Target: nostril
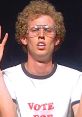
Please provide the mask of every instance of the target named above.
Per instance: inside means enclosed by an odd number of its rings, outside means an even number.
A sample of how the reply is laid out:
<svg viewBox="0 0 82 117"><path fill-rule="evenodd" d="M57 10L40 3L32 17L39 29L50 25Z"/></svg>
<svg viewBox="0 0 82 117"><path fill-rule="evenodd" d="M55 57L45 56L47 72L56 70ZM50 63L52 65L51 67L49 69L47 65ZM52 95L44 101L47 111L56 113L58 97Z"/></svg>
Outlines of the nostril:
<svg viewBox="0 0 82 117"><path fill-rule="evenodd" d="M45 41L45 36L43 35L44 36L40 35L39 34L38 39L44 39Z"/></svg>

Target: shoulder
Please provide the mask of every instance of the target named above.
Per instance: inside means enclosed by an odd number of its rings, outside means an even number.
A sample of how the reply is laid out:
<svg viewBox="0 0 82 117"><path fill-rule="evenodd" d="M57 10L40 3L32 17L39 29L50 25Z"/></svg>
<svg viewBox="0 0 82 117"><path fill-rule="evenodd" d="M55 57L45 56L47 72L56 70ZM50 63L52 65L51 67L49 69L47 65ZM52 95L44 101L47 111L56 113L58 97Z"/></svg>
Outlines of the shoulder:
<svg viewBox="0 0 82 117"><path fill-rule="evenodd" d="M64 72L69 73L81 74L81 72L80 71L73 68L71 68L66 66L60 65L58 63L57 67L59 71L60 69L60 71L66 73Z"/></svg>
<svg viewBox="0 0 82 117"><path fill-rule="evenodd" d="M75 69L65 66L61 65L57 65L57 75L58 73L61 78L61 76L69 80L76 80L74 79L78 80L82 74L82 72L79 71Z"/></svg>
<svg viewBox="0 0 82 117"><path fill-rule="evenodd" d="M20 73L20 70L23 70L21 68L21 64L7 68L3 70L2 69L3 75L8 75Z"/></svg>
<svg viewBox="0 0 82 117"><path fill-rule="evenodd" d="M55 73L57 73L56 77L57 75L60 79L62 83L63 82L69 84L70 86L74 86L79 82L81 82L82 84L82 79L81 75L82 77L82 72L79 71L75 69L65 66L61 65L57 65L57 72Z"/></svg>

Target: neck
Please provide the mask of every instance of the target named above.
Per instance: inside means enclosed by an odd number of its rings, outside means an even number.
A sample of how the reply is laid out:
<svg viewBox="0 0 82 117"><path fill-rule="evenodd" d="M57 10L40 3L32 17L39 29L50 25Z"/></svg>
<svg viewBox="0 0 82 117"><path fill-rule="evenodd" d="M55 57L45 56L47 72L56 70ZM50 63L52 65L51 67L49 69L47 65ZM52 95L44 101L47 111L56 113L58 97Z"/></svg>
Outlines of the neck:
<svg viewBox="0 0 82 117"><path fill-rule="evenodd" d="M53 61L51 60L47 62L40 62L35 60L31 58L29 59L28 60L25 64L25 67L28 72L32 74L40 76L47 75L50 73L52 73L50 72L54 69L52 68L57 66L51 62ZM54 65L55 65L55 66L54 67Z"/></svg>

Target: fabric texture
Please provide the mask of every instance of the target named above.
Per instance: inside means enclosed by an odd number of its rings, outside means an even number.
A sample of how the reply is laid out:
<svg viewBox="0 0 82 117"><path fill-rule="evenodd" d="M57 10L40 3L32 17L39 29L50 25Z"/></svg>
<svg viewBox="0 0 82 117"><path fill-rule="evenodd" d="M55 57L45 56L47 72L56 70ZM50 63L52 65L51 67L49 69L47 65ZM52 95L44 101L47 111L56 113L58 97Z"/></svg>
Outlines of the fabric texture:
<svg viewBox="0 0 82 117"><path fill-rule="evenodd" d="M19 117L58 117L72 117L72 105L73 105L79 102L82 90L82 79L81 72L78 71L71 68L66 67L61 65L57 65L57 67L56 71L53 69L52 73L49 74L45 76L39 76L33 75L25 71L24 65L19 64L19 65L5 69L4 71L3 69L4 79L6 84L13 100L15 100L15 102L18 106Z"/></svg>

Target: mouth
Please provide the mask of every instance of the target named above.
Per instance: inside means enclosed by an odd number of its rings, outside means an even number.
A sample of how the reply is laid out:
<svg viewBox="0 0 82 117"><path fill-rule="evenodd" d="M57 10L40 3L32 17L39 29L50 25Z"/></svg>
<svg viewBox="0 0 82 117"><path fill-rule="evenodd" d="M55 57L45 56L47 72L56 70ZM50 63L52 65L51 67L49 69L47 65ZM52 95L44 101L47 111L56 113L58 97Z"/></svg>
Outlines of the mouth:
<svg viewBox="0 0 82 117"><path fill-rule="evenodd" d="M37 46L39 50L41 50L45 49L46 44L43 42L38 42Z"/></svg>

